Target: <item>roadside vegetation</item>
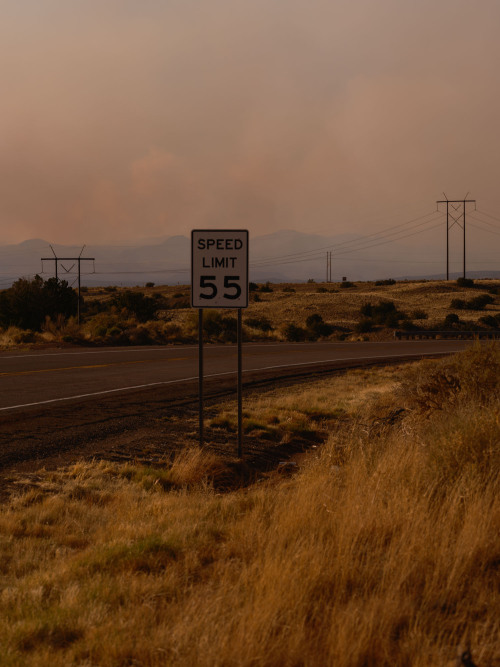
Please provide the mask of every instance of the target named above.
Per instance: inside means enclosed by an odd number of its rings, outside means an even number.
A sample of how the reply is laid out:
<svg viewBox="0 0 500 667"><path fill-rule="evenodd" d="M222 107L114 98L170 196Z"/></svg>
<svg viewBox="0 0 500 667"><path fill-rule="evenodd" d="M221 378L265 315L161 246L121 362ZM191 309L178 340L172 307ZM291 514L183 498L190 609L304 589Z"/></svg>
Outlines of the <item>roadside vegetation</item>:
<svg viewBox="0 0 500 667"><path fill-rule="evenodd" d="M376 370L356 370L316 382L297 384L286 394L262 390L245 400L247 437L270 437L277 442L304 442L304 452L289 476L273 470L240 487L235 459L188 446L174 459L154 467L98 461L81 462L69 468L32 475L12 475L11 486L20 488L0 509L0 651L2 666L124 665L281 665L402 666L455 665L458 651L469 649L476 665L500 665L499 529L500 525L500 348L494 344L474 347L450 358ZM233 448L235 416L228 402L207 419L207 434L227 432L228 448Z"/></svg>
<svg viewBox="0 0 500 667"><path fill-rule="evenodd" d="M293 342L324 340L389 340L397 328L410 331L441 330L500 332L500 282L495 280L421 281L398 281L387 279L373 282L319 284L312 282L300 284L250 284L250 304L243 317L244 336L247 341L277 340ZM77 299L75 291L62 281L36 279L32 281L19 280L11 289L0 291L0 347L40 344L133 345L194 343L198 338L197 312L190 307L189 286L155 286L152 282L143 288L119 289L115 287L87 289L82 294L80 327L76 320ZM204 320L204 337L207 342L230 343L236 341L236 316L230 311L206 310Z"/></svg>

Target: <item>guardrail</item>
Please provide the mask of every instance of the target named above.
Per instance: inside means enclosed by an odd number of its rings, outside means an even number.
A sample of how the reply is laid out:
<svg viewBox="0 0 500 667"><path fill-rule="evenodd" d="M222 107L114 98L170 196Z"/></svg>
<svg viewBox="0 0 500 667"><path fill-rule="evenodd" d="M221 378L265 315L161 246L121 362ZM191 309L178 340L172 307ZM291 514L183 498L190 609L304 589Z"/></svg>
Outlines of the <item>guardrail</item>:
<svg viewBox="0 0 500 667"><path fill-rule="evenodd" d="M393 337L399 340L404 339L408 340L445 339L471 340L478 339L484 339L489 340L500 339L500 331L462 331L458 330L454 331L437 331L415 330L414 331L396 330Z"/></svg>

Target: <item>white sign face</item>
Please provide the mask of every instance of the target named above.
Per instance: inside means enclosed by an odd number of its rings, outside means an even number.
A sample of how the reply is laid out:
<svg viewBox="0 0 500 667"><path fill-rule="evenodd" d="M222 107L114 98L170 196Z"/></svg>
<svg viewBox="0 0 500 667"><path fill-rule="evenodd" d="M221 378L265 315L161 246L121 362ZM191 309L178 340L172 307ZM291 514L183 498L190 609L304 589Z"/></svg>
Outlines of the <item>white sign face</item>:
<svg viewBox="0 0 500 667"><path fill-rule="evenodd" d="M248 230L192 230L191 237L191 250L192 254L191 273L191 305L196 308L246 308L248 304Z"/></svg>

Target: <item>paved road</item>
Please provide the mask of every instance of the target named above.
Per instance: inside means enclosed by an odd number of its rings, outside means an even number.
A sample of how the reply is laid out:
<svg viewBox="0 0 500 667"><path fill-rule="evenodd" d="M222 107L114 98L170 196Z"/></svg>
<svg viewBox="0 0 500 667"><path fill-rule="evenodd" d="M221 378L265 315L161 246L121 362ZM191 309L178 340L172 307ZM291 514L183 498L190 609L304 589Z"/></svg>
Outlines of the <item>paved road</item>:
<svg viewBox="0 0 500 667"><path fill-rule="evenodd" d="M170 385L192 384L198 375L197 346L166 347L94 348L23 352L0 352L0 414L28 411L33 408L49 408L65 402L85 402L108 396L128 395L139 392L151 393ZM403 357L408 358L453 352L464 348L469 343L462 341L430 341L409 341L349 343L344 342L302 343L291 344L281 343L245 344L243 354L244 377L255 379L290 374L299 374L308 370L332 368L352 365L358 360L366 362ZM205 375L206 379L230 377L236 372L236 346L205 346Z"/></svg>

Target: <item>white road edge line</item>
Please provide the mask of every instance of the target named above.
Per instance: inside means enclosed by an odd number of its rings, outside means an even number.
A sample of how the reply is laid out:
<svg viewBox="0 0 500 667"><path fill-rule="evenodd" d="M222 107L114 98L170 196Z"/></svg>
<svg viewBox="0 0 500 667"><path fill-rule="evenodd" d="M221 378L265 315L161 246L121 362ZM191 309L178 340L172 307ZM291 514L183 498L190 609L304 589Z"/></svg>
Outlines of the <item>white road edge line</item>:
<svg viewBox="0 0 500 667"><path fill-rule="evenodd" d="M19 408L29 407L90 397L157 386L197 380L199 376L191 376L193 377L182 378L174 380L157 382L113 389L47 400L25 404L4 407L0 408L0 411L13 410ZM387 358L393 357L397 358L401 355L377 355L366 357L356 357L340 359L330 359L311 362L305 362L290 364L286 364L248 369L244 369L243 373L253 372L267 370L273 370L281 368L288 368L313 365L333 362L360 361L372 359ZM204 375L204 378L210 378L237 374L236 370L221 373L209 374ZM406 357L422 357L422 353L414 353L403 355ZM450 351L445 354L452 354L456 351Z"/></svg>

